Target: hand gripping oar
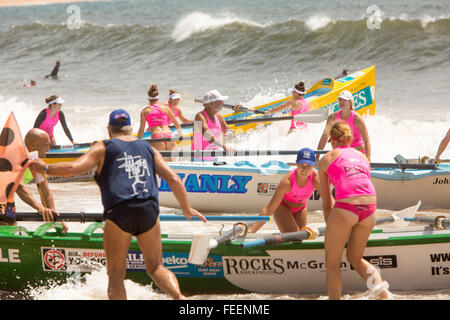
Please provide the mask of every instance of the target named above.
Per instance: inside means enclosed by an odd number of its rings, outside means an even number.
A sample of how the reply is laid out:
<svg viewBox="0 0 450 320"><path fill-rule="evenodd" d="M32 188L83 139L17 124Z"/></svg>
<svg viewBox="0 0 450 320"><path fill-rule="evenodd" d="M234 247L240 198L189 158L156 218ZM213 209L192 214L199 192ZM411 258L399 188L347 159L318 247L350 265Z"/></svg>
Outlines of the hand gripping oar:
<svg viewBox="0 0 450 320"><path fill-rule="evenodd" d="M79 212L77 213L60 213L60 216L54 216L56 221L75 222L97 222L103 220L103 213L89 213ZM232 215L228 216L218 215L216 216L205 216L208 221L270 221L270 217L266 216L242 216ZM33 212L16 212L16 221L41 221L42 217L38 214ZM163 214L159 216L161 221L202 221L199 217L192 217L188 220L184 215L175 215Z"/></svg>
<svg viewBox="0 0 450 320"><path fill-rule="evenodd" d="M276 234L270 235L263 238L252 241L242 243L240 247L246 248L260 246L264 246L278 244L286 242L300 241L305 240L311 240L315 239L320 236L324 235L326 226L323 226L316 229L310 227L306 227L302 230L297 232L286 233ZM421 202L419 201L417 205L404 209L393 214L389 217L381 218L377 219L376 226L384 223L393 223L397 226L401 226L404 222L403 217L410 216L415 214L420 206Z"/></svg>
<svg viewBox="0 0 450 320"><path fill-rule="evenodd" d="M255 113L264 114L264 112L256 109L249 108L243 107L241 106L237 112L243 111L252 112L250 113ZM236 106L229 104L223 104L223 107L225 107L233 110L234 112L234 107ZM203 105L203 101L199 99L194 99L194 101L198 103L202 103Z"/></svg>

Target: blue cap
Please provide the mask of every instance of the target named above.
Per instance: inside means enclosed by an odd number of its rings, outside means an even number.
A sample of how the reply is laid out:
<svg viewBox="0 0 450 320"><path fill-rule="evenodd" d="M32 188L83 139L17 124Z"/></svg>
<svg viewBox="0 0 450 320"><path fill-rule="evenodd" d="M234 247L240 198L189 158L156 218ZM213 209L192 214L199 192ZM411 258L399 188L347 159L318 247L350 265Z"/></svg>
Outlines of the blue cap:
<svg viewBox="0 0 450 320"><path fill-rule="evenodd" d="M296 164L305 163L314 166L315 162L315 152L312 150L308 148L304 148L300 150L299 149L297 156Z"/></svg>
<svg viewBox="0 0 450 320"><path fill-rule="evenodd" d="M110 114L109 125L114 126L130 126L131 124L130 117L128 113L124 110L123 109L119 109L114 111Z"/></svg>

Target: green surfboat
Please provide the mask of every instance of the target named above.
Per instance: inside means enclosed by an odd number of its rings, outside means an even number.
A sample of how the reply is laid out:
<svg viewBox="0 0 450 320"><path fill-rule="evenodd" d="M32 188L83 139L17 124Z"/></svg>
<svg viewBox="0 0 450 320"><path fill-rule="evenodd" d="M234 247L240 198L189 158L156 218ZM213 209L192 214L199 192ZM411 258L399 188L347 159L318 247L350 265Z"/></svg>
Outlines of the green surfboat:
<svg viewBox="0 0 450 320"><path fill-rule="evenodd" d="M218 246L210 251L206 262L202 265L195 265L187 263L193 235L163 235L162 243L164 265L175 273L179 281L182 292L186 294L225 293L311 293L326 294L326 277L323 244L323 237L298 243L286 243L262 247L244 248L240 245L245 241L260 238L261 234L251 234ZM74 276L82 276L104 266L106 262L102 240L103 223L97 222L88 225L84 232L61 234L62 226L58 223L45 223L33 232L21 226L14 227L0 226L0 291L15 292L38 286L47 286L51 283L64 283ZM450 289L450 230L435 230L431 227L402 229L377 229L372 233L364 254L365 258L378 267L384 280L388 281L391 290ZM127 260L127 279L142 284L150 284L151 280L146 273L141 251L133 237ZM365 291L372 285L364 283L347 261L344 256L341 264L344 292Z"/></svg>

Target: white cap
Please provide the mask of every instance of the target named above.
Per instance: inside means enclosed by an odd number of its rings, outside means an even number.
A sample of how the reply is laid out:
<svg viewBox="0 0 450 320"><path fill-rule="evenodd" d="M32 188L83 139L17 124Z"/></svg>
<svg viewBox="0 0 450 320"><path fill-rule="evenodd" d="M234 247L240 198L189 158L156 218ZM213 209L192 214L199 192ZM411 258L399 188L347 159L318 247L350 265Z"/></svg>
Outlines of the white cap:
<svg viewBox="0 0 450 320"><path fill-rule="evenodd" d="M228 99L230 97L226 96L222 96L219 92L219 91L214 89L207 92L202 99L203 104L206 104L217 101L223 101Z"/></svg>
<svg viewBox="0 0 450 320"><path fill-rule="evenodd" d="M346 90L345 90L341 92L338 98L341 98L345 100L350 100L350 102L353 98L353 97L350 91Z"/></svg>

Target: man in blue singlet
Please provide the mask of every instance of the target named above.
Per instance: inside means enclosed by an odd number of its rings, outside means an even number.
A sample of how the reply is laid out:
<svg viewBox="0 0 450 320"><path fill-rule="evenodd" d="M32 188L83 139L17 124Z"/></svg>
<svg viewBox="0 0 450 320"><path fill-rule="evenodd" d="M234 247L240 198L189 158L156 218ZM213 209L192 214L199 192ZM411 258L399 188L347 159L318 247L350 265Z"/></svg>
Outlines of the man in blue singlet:
<svg viewBox="0 0 450 320"><path fill-rule="evenodd" d="M183 184L178 176L166 163L159 152L153 149L148 143L133 136L129 114L124 110L116 110L111 113L108 128L110 140L95 143L88 152L78 159L72 162L53 163L49 165L40 160L33 161L31 167L38 172L59 176L68 176L80 174L96 167L97 171L95 179L100 188L104 210L105 225L103 239L107 262L107 271L109 279L108 294L109 299L126 299L124 280L126 272L126 260L132 236L136 236L145 261L147 273L153 280L157 286L175 299L183 299L176 277L171 271L164 267L162 260L161 233L159 221L158 187L156 179L156 174L162 177L170 186L182 209L184 214L188 219L193 216L199 217L206 223L206 218L196 210L191 208L187 198L187 194Z"/></svg>

